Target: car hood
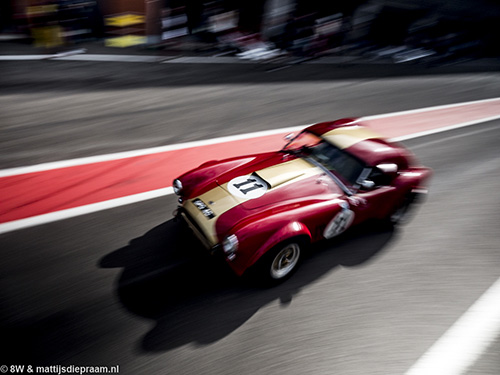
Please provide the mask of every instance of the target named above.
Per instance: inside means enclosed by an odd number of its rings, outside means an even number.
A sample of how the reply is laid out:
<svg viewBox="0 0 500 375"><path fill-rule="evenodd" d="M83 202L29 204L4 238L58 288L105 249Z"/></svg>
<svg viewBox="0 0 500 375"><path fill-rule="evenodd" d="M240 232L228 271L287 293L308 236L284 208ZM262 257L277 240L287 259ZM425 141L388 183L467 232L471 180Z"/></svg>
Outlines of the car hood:
<svg viewBox="0 0 500 375"><path fill-rule="evenodd" d="M230 171L230 173L220 176L217 180L218 185L232 200L246 209L251 210L268 206L275 206L287 201L293 201L307 199L321 195L342 194L341 190L325 173L322 169L302 158L287 154L279 153L259 157Z"/></svg>
<svg viewBox="0 0 500 375"><path fill-rule="evenodd" d="M320 168L304 159L292 155L280 153L273 153L246 157L244 162L236 167L230 169L218 176L215 184L185 202L184 207L205 234L212 245L220 241L218 233L227 233L230 228L245 220L249 220L256 215L264 215L268 212L273 213L285 211L298 205L305 205L324 200L337 198L344 193L328 174Z"/></svg>

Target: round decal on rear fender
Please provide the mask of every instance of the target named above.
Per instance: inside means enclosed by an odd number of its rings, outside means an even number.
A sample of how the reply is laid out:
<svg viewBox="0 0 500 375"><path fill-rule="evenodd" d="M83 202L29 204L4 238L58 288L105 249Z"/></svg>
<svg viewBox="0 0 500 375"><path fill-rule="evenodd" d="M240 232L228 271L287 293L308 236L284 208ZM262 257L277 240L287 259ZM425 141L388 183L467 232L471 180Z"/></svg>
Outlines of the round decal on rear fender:
<svg viewBox="0 0 500 375"><path fill-rule="evenodd" d="M257 176L253 175L248 176L240 176L233 179L228 183L228 189L231 194L237 197L242 198L251 199L255 199L260 197L266 193L268 189L267 183Z"/></svg>
<svg viewBox="0 0 500 375"><path fill-rule="evenodd" d="M348 208L343 208L329 223L326 227L323 234L325 238L329 239L334 237L344 232L352 223L354 219L354 212Z"/></svg>

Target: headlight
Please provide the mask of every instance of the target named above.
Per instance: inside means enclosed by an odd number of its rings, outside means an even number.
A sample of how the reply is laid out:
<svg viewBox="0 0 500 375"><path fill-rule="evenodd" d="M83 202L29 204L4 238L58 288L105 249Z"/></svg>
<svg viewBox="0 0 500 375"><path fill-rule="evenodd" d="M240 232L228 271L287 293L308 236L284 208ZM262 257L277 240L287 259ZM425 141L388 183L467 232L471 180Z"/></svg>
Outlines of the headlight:
<svg viewBox="0 0 500 375"><path fill-rule="evenodd" d="M173 188L174 192L176 195L180 195L182 192L183 186L180 180L179 179L175 179L173 182Z"/></svg>
<svg viewBox="0 0 500 375"><path fill-rule="evenodd" d="M228 236L223 240L222 245L223 250L230 260L234 258L235 256L235 252L237 251L238 247L238 240L237 236L233 234Z"/></svg>

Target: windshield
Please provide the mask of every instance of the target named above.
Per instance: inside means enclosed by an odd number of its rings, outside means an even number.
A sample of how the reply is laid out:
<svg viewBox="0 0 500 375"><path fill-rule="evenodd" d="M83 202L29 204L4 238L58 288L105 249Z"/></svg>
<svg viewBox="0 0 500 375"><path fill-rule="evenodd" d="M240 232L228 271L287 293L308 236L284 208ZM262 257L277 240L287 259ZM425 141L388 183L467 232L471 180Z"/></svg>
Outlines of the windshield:
<svg viewBox="0 0 500 375"><path fill-rule="evenodd" d="M310 158L317 162L330 171L334 172L346 182L354 186L366 165L355 157L343 150L337 147L320 137L308 132L302 132L285 146L283 150L287 152L293 152L298 153L302 156Z"/></svg>

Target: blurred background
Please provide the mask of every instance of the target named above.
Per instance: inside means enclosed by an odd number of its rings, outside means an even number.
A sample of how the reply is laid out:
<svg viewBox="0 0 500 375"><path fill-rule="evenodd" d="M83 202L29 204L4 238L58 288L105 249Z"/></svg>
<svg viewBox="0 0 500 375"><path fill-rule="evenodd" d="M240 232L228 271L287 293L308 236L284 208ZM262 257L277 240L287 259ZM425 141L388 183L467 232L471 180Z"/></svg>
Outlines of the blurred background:
<svg viewBox="0 0 500 375"><path fill-rule="evenodd" d="M300 0L88 0L3 0L0 6L0 31L2 40L18 40L39 47L57 50L83 42L98 41L110 47L148 46L149 48L186 50L231 55L254 60L282 58L286 55L310 58L331 54L355 54L376 59L390 59L395 62L422 61L447 61L460 58L498 57L500 53L500 31L497 25L500 20L500 6L495 0L428 0L415 2L400 0L360 0L338 1Z"/></svg>

